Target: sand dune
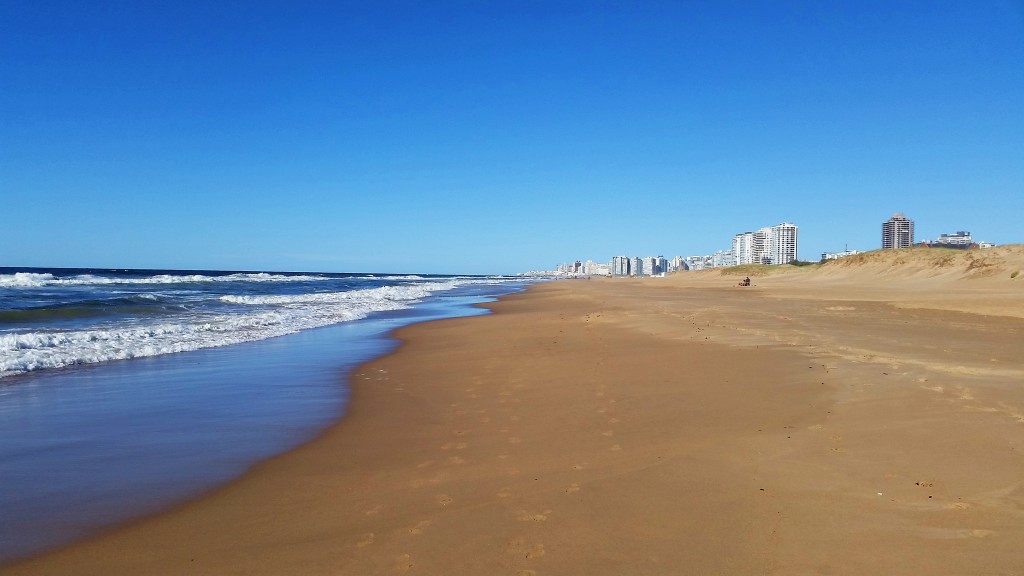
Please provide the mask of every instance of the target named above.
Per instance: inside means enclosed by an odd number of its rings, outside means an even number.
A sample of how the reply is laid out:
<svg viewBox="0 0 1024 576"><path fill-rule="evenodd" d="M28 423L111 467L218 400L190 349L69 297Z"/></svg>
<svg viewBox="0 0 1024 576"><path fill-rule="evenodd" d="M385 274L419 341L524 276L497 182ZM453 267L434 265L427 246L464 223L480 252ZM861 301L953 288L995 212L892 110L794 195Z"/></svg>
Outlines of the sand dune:
<svg viewBox="0 0 1024 576"><path fill-rule="evenodd" d="M1013 272L1024 273L1024 245L1008 245L982 250L963 250L919 247L899 250L877 250L806 266L777 266L747 265L701 271L693 273L700 275L744 276L761 277L797 276L803 279L834 278L843 280L870 281L901 279L927 279L956 280L989 278L1009 281Z"/></svg>
<svg viewBox="0 0 1024 576"><path fill-rule="evenodd" d="M702 287L731 285L745 275L755 280L753 289L775 298L800 298L884 301L900 307L950 310L999 316L1024 317L1021 298L1024 293L1024 245L1008 245L990 249L965 251L949 249L919 248L896 250L878 250L809 266L740 266L729 268L677 273L667 279L672 285Z"/></svg>

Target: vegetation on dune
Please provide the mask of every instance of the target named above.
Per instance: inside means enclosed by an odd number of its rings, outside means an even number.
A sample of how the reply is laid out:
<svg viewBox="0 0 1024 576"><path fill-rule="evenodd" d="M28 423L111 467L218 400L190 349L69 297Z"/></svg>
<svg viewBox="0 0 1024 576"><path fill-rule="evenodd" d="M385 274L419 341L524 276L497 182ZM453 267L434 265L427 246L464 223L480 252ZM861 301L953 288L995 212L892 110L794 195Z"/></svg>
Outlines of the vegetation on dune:
<svg viewBox="0 0 1024 576"><path fill-rule="evenodd" d="M740 276L761 277L771 275L782 274L793 270L793 268L785 266L778 266L762 264L746 264L734 266L714 269L719 270L721 275L728 276ZM801 266L814 263L797 265Z"/></svg>
<svg viewBox="0 0 1024 576"><path fill-rule="evenodd" d="M918 246L901 249L881 249L823 262L822 266L824 270L872 269L887 275L889 271L902 275L911 274L937 275L961 274L965 278L981 278L1005 274L1017 269L1024 260L1024 245L1005 245L988 249L962 249Z"/></svg>

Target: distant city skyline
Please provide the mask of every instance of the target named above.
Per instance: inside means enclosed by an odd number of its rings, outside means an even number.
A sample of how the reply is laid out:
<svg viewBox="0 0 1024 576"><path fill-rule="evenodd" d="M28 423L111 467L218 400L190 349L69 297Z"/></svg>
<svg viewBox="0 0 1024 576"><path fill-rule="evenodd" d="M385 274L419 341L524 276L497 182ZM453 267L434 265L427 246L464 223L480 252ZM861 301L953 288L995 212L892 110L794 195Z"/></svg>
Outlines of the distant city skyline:
<svg viewBox="0 0 1024 576"><path fill-rule="evenodd" d="M700 255L675 251L677 255L669 259L658 256L669 264L658 272L679 270L684 263L690 268L718 267L751 264L779 265L795 260L815 262L838 258L876 249L898 249L921 245L957 248L975 246L983 248L992 247L995 243L975 238L970 231L943 232L937 235L934 240L915 239L915 221L901 212L896 212L882 223L882 241L873 246L851 248L847 244L840 250L822 252L816 255L800 258L798 244L798 226L790 222L784 222L775 226L763 227L754 232L744 232L733 235L731 247ZM605 261L588 259L575 261L575 266L563 262L555 266L551 271L569 273L584 271L590 265L605 266L608 275L635 275L636 268L631 262L640 258L631 256L617 255ZM606 273L603 269L598 274Z"/></svg>

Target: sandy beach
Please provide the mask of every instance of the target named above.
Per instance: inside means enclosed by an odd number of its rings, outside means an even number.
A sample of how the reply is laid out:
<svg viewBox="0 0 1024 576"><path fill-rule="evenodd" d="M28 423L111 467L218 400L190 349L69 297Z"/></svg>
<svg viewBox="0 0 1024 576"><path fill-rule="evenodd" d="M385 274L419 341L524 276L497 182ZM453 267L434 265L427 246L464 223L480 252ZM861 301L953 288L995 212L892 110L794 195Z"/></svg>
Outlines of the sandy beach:
<svg viewBox="0 0 1024 576"><path fill-rule="evenodd" d="M254 467L245 477L194 502L56 551L0 568L0 574L513 574L1024 574L1024 278L1010 276L1024 267L1024 246L963 253L920 249L867 254L819 267L782 267L681 273L665 278L575 280L543 283L487 306L493 315L431 322L399 329L397 352L364 365L351 375L352 397L346 417L313 442ZM754 282L748 289L735 285L747 273Z"/></svg>

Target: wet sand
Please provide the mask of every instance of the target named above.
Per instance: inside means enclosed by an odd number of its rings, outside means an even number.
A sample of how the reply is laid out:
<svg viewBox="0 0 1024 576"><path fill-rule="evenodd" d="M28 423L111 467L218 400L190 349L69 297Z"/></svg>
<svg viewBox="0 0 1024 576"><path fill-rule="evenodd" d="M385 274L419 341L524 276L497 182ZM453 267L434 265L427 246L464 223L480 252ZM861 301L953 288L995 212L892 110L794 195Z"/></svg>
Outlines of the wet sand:
<svg viewBox="0 0 1024 576"><path fill-rule="evenodd" d="M870 574L1024 574L1024 284L1004 278L889 279L882 285L861 274L823 271L754 277L753 288L735 287L736 278L715 273L683 274L661 279L563 281L543 284L489 305L497 314L414 325L397 331L402 344L396 353L364 365L351 376L353 395L348 416L316 441L255 467L244 478L195 502L58 551L2 568L0 574Z"/></svg>

